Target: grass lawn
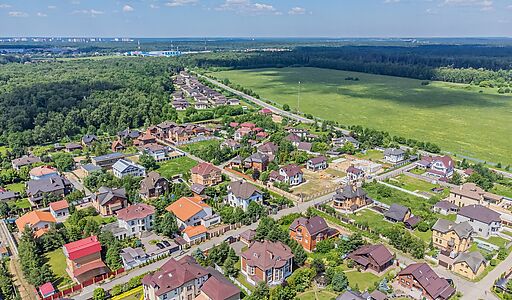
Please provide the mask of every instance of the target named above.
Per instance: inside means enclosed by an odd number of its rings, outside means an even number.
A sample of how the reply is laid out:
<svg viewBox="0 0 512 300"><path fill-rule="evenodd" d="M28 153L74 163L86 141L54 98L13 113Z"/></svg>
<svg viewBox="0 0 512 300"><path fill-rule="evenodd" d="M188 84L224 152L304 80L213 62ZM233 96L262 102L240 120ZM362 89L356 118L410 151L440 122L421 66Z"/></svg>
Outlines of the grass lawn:
<svg viewBox="0 0 512 300"><path fill-rule="evenodd" d="M10 151L10 148L6 146L0 146L0 154L5 154L9 149Z"/></svg>
<svg viewBox="0 0 512 300"><path fill-rule="evenodd" d="M370 287L371 287L377 282L381 280L381 278L369 272L359 272L356 270L352 271L346 271L345 273L349 282L349 286L353 289L357 287L357 289L361 290L365 290Z"/></svg>
<svg viewBox="0 0 512 300"><path fill-rule="evenodd" d="M16 183L4 185L6 189L14 192L18 192L21 193L25 191L25 185L22 181L21 183Z"/></svg>
<svg viewBox="0 0 512 300"><path fill-rule="evenodd" d="M365 186L365 190L371 198L389 205L396 203L410 208L413 214L417 214L421 211L429 211L433 203L429 203L429 200L412 195L383 185L378 183L370 183ZM384 194L378 192L379 190L383 190L387 192Z"/></svg>
<svg viewBox="0 0 512 300"><path fill-rule="evenodd" d="M347 217L351 218L357 222L366 222L370 228L377 228L382 229L391 228L395 225L391 223L386 221L385 222L383 215L369 209L363 209L355 214L351 214Z"/></svg>
<svg viewBox="0 0 512 300"><path fill-rule="evenodd" d="M507 244L511 242L501 237L496 236L492 236L487 239L481 239L487 242L495 245L499 247L503 247L507 245Z"/></svg>
<svg viewBox="0 0 512 300"><path fill-rule="evenodd" d="M389 132L396 135L436 143L445 151L498 163L512 164L512 158L509 151L512 146L512 139L502 139L512 131L512 99L510 95L499 95L496 90L484 89L474 86L442 82L433 82L425 86L421 84L421 80L317 68L302 68L276 68L222 71L212 74L220 79L228 78L232 82L247 87L265 98L281 104L289 104L293 111L297 106L297 81L302 83L300 107L301 111L326 119L337 121L347 125L361 125ZM360 81L349 81L343 79L350 76L359 77Z"/></svg>
<svg viewBox="0 0 512 300"><path fill-rule="evenodd" d="M57 279L54 284L58 287L64 287L73 283L73 282L69 276L66 271L66 260L61 247L51 252L45 253L45 258L47 259L50 266Z"/></svg>
<svg viewBox="0 0 512 300"><path fill-rule="evenodd" d="M198 164L197 162L188 157L184 156L186 157L181 157L158 164L160 167L156 171L162 176L168 179L176 175L180 174L184 174L190 171L191 168Z"/></svg>
<svg viewBox="0 0 512 300"><path fill-rule="evenodd" d="M339 295L335 293L330 291L324 290L319 290L315 292L314 290L310 290L312 291L307 291L296 296L296 299L305 300L329 300L337 297Z"/></svg>
<svg viewBox="0 0 512 300"><path fill-rule="evenodd" d="M435 194L432 189L440 186L428 182L408 176L404 174L401 174L389 180L388 184L389 183L398 187L414 192L427 192L433 195ZM449 189L444 187L444 191L440 194L444 197L447 197L449 194Z"/></svg>
<svg viewBox="0 0 512 300"><path fill-rule="evenodd" d="M425 232L422 232L417 229L416 228L413 232L413 234L417 237L421 239L428 245L430 242L432 238L432 232L433 231L429 230Z"/></svg>
<svg viewBox="0 0 512 300"><path fill-rule="evenodd" d="M200 150L210 145L214 145L219 144L222 142L216 139L212 139L210 140L202 141L184 145L179 146L179 148L183 150L183 151L190 152L194 150Z"/></svg>
<svg viewBox="0 0 512 300"><path fill-rule="evenodd" d="M499 195L507 197L512 198L512 187L510 187L500 184L495 184L491 192Z"/></svg>
<svg viewBox="0 0 512 300"><path fill-rule="evenodd" d="M31 208L31 205L28 199L29 198L24 198L17 200L8 202L8 203L21 209L26 209Z"/></svg>
<svg viewBox="0 0 512 300"><path fill-rule="evenodd" d="M370 149L372 150L367 150L366 153L357 153L355 156L361 159L364 159L374 161L378 161L383 159L384 157L384 156L383 152L376 150Z"/></svg>
<svg viewBox="0 0 512 300"><path fill-rule="evenodd" d="M137 300L141 299L141 296L143 296L143 288L144 287L140 286L133 289L119 295L115 296L110 299L115 300Z"/></svg>
<svg viewBox="0 0 512 300"><path fill-rule="evenodd" d="M424 169L415 168L409 171L410 172L414 174L421 175L425 173L427 171Z"/></svg>

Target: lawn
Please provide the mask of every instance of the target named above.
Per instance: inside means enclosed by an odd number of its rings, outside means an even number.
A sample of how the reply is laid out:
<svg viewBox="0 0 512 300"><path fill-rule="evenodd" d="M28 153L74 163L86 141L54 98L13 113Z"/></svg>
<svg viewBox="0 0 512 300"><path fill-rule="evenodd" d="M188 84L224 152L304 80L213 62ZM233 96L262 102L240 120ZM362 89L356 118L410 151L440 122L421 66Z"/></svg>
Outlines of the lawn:
<svg viewBox="0 0 512 300"><path fill-rule="evenodd" d="M186 157L181 157L164 162L159 164L160 167L156 170L160 175L164 177L169 179L176 175L180 174L184 174L190 171L191 168L197 165L197 162L188 157L184 156Z"/></svg>
<svg viewBox="0 0 512 300"><path fill-rule="evenodd" d="M276 68L222 71L212 74L220 79L228 78L232 82L251 89L265 99L269 99L280 104L288 104L294 111L297 106L297 83L301 81L300 108L303 113L310 113L321 118L337 121L346 125L360 125L387 131L396 135L436 143L444 150L454 153L497 163L512 164L512 157L508 154L512 146L512 139L502 139L512 131L512 99L510 95L500 95L494 90L467 85L442 82L432 82L428 85L423 85L421 80L344 71L304 67L302 68ZM358 77L359 81L344 80L347 77Z"/></svg>
<svg viewBox="0 0 512 300"><path fill-rule="evenodd" d="M55 250L47 253L46 252L45 257L48 261L48 263L56 277L56 281L54 283L56 286L61 288L66 286L72 284L73 282L69 276L66 271L66 260L61 247Z"/></svg>
<svg viewBox="0 0 512 300"><path fill-rule="evenodd" d="M369 209L364 209L354 214L352 214L347 217L354 219L352 220L354 220L359 223L364 222L362 223L367 223L370 228L378 228L381 230L388 229L386 228L391 228L395 225L391 223L386 221L385 222L383 215Z"/></svg>
<svg viewBox="0 0 512 300"><path fill-rule="evenodd" d="M503 247L507 245L507 244L511 242L501 237L496 236L492 236L487 239L481 239L487 242L495 245L499 247Z"/></svg>
<svg viewBox="0 0 512 300"><path fill-rule="evenodd" d="M115 296L110 299L114 300L140 300L143 295L143 288L144 287L140 286L133 289L119 295Z"/></svg>
<svg viewBox="0 0 512 300"><path fill-rule="evenodd" d="M370 183L364 186L365 190L371 198L386 204L389 205L396 203L410 208L413 214L417 214L421 211L429 211L433 203L429 203L429 200L412 195L383 185L378 183ZM384 191L380 193L379 191Z"/></svg>
<svg viewBox="0 0 512 300"><path fill-rule="evenodd" d="M374 286L375 282L380 282L381 278L374 274L369 272L360 272L356 270L352 270L354 271L346 271L345 273L349 282L349 286L354 289L363 291L369 288Z"/></svg>
<svg viewBox="0 0 512 300"><path fill-rule="evenodd" d="M370 149L372 150L368 150L364 153L358 153L355 155L357 158L369 160L374 161L378 161L383 159L384 157L384 156L383 152L376 150Z"/></svg>
<svg viewBox="0 0 512 300"><path fill-rule="evenodd" d="M4 154L8 151L11 151L9 150L11 149L6 146L0 146L0 154Z"/></svg>
<svg viewBox="0 0 512 300"><path fill-rule="evenodd" d="M495 184L491 192L499 195L507 197L512 198L512 187L510 187L500 184Z"/></svg>
<svg viewBox="0 0 512 300"><path fill-rule="evenodd" d="M430 244L430 243L432 239L432 232L431 230L425 231L427 232L422 232L417 229L416 228L413 232L414 235L419 238L423 240L427 245Z"/></svg>
<svg viewBox="0 0 512 300"><path fill-rule="evenodd" d="M210 140L202 141L184 145L179 146L179 148L186 152L190 152L194 150L200 150L210 145L216 145L221 143L222 142L216 139L212 139Z"/></svg>
<svg viewBox="0 0 512 300"><path fill-rule="evenodd" d="M335 293L330 291L324 290L320 290L316 291L312 290L311 291L307 291L296 296L296 299L305 300L329 300L337 297L338 295Z"/></svg>
<svg viewBox="0 0 512 300"><path fill-rule="evenodd" d="M16 183L4 185L6 189L14 192L18 192L21 193L25 191L25 185L22 181L21 183Z"/></svg>
<svg viewBox="0 0 512 300"><path fill-rule="evenodd" d="M20 209L26 209L31 208L31 205L28 199L29 198L22 198L24 199L20 199L13 201L7 202L10 204L15 206Z"/></svg>
<svg viewBox="0 0 512 300"><path fill-rule="evenodd" d="M432 190L432 189L440 186L415 178L408 176L404 174L401 174L396 177L389 179L389 183L398 187L414 192L427 192L432 195L436 194ZM447 197L449 194L449 189L444 187L444 191L440 194L444 197Z"/></svg>

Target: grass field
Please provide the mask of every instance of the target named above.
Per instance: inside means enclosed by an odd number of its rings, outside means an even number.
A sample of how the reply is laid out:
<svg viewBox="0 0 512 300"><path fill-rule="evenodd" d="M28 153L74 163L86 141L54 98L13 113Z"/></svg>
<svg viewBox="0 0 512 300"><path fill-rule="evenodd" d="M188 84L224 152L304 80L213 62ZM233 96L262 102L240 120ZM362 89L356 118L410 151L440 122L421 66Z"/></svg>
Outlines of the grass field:
<svg viewBox="0 0 512 300"><path fill-rule="evenodd" d="M432 190L432 189L440 186L418 179L402 174L401 174L396 177L389 179L389 183L396 186L414 192L426 192L432 195L436 194ZM444 197L447 197L449 194L449 189L444 187L444 191L440 194Z"/></svg>
<svg viewBox="0 0 512 300"><path fill-rule="evenodd" d="M354 271L346 271L345 273L349 282L349 286L354 289L363 290L363 291L370 287L371 287L377 282L381 280L381 278L374 274L369 272L360 272L356 270L352 270Z"/></svg>
<svg viewBox="0 0 512 300"><path fill-rule="evenodd" d="M31 205L28 199L29 198L22 198L24 199L20 199L13 201L8 202L18 208L22 209L26 209L31 208Z"/></svg>
<svg viewBox="0 0 512 300"><path fill-rule="evenodd" d="M180 174L184 174L190 171L191 168L198 164L197 162L187 157L181 157L161 163L159 168L156 171L162 176L166 178L170 178L175 175Z"/></svg>
<svg viewBox="0 0 512 300"><path fill-rule="evenodd" d="M357 222L366 222L369 227L372 228L378 228L384 230L390 228L391 228L395 225L385 220L383 215L369 209L364 209L354 214L349 215L350 219L351 218Z"/></svg>
<svg viewBox="0 0 512 300"><path fill-rule="evenodd" d="M219 144L222 142L216 139L212 139L212 140L201 141L199 142L188 144L180 146L178 147L184 151L189 152L193 150L200 150L210 145L214 145Z"/></svg>
<svg viewBox="0 0 512 300"><path fill-rule="evenodd" d="M347 125L361 125L386 131L409 138L433 142L441 146L443 150L462 155L494 162L512 164L512 158L509 151L512 146L512 139L503 138L512 133L512 97L508 95L500 95L494 90L459 84L436 82L423 86L420 80L352 72L314 68L264 69L223 71L212 74L220 79L228 78L233 82L251 89L264 98L283 104L289 104L293 111L297 106L298 81L301 81L300 111L326 119L335 120ZM360 81L349 81L344 79L348 77L358 77Z"/></svg>
<svg viewBox="0 0 512 300"><path fill-rule="evenodd" d="M507 197L512 198L512 188L504 185L499 184L495 184L495 185L491 191L493 193Z"/></svg>
<svg viewBox="0 0 512 300"><path fill-rule="evenodd" d="M25 191L25 185L22 181L21 183L16 183L4 185L6 189L14 192L18 192L21 193Z"/></svg>
<svg viewBox="0 0 512 300"><path fill-rule="evenodd" d="M324 290L319 290L315 292L313 289L312 291L307 291L303 293L296 296L296 299L305 300L329 300L337 297L339 295L335 293L330 291Z"/></svg>
<svg viewBox="0 0 512 300"><path fill-rule="evenodd" d="M56 282L53 283L58 287L63 287L73 283L66 271L66 260L61 247L55 250L44 254L46 259L56 277Z"/></svg>
<svg viewBox="0 0 512 300"><path fill-rule="evenodd" d="M369 150L365 152L367 153L357 153L355 156L358 158L374 161L378 161L383 159L384 157L384 156L383 152L376 150Z"/></svg>

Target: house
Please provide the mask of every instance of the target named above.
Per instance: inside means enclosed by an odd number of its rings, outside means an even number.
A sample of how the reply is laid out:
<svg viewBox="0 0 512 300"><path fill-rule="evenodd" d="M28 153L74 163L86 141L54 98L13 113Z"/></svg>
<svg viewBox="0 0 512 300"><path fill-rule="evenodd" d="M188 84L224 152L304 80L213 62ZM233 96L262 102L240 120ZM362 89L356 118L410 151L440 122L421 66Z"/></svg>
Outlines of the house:
<svg viewBox="0 0 512 300"><path fill-rule="evenodd" d="M312 147L312 143L306 142L299 142L297 146L297 148L299 151L303 151L306 152L311 153Z"/></svg>
<svg viewBox="0 0 512 300"><path fill-rule="evenodd" d="M368 244L370 245L364 245L349 254L348 258L355 262L358 265L365 270L371 270L376 273L380 273L385 271L393 265L394 255L382 244L378 244L374 245Z"/></svg>
<svg viewBox="0 0 512 300"><path fill-rule="evenodd" d="M441 200L443 201L440 201L435 204L432 209L435 213L439 213L443 215L449 215L447 214L457 213L459 207L451 202L450 202L446 200Z"/></svg>
<svg viewBox="0 0 512 300"><path fill-rule="evenodd" d="M233 99L228 99L227 102L227 104L232 106L239 105L240 105L240 100L235 98L231 98Z"/></svg>
<svg viewBox="0 0 512 300"><path fill-rule="evenodd" d="M220 223L220 218L218 215L214 214L212 209L209 205L204 202L204 198L197 196L194 197L183 197L172 203L165 209L170 212L171 212L176 216L179 229L182 230L189 226L196 226L201 225L208 227Z"/></svg>
<svg viewBox="0 0 512 300"><path fill-rule="evenodd" d="M354 211L367 205L371 203L371 200L367 197L367 193L360 187L352 185L346 185L341 189L336 191L336 192L333 196L333 207L339 209L346 211Z"/></svg>
<svg viewBox="0 0 512 300"><path fill-rule="evenodd" d="M222 182L222 177L221 170L210 163L206 162L202 162L197 165L191 169L191 179L193 183L200 184L204 186L213 186L218 184Z"/></svg>
<svg viewBox="0 0 512 300"><path fill-rule="evenodd" d="M56 168L50 166L44 165L43 166L39 166L34 168L29 171L29 176L31 180L39 180L45 178L47 178L60 175Z"/></svg>
<svg viewBox="0 0 512 300"><path fill-rule="evenodd" d="M331 143L333 147L337 149L345 146L345 144L350 143L354 146L355 149L359 149L361 143L351 136L341 136L343 137L336 138L332 138Z"/></svg>
<svg viewBox="0 0 512 300"><path fill-rule="evenodd" d="M388 148L384 150L384 159L388 162L392 164L397 164L405 160L405 151L401 149L392 148Z"/></svg>
<svg viewBox="0 0 512 300"><path fill-rule="evenodd" d="M2 202L6 202L18 199L19 197L20 196L18 192L9 191L4 189L0 188L0 201Z"/></svg>
<svg viewBox="0 0 512 300"><path fill-rule="evenodd" d="M148 256L146 252L140 247L134 248L130 247L126 247L126 248L121 249L120 254L123 264L123 266L125 270L129 270L147 262L149 257Z"/></svg>
<svg viewBox="0 0 512 300"><path fill-rule="evenodd" d="M98 141L98 137L95 135L84 135L81 140L81 142L84 147L88 147L92 145L93 143Z"/></svg>
<svg viewBox="0 0 512 300"><path fill-rule="evenodd" d="M99 167L107 169L110 169L118 160L126 158L124 154L119 152L115 152L109 154L93 157L91 159L92 164Z"/></svg>
<svg viewBox="0 0 512 300"><path fill-rule="evenodd" d="M146 200L151 198L158 197L165 194L169 189L169 181L165 178L161 176L158 172L152 171L140 182L140 193L141 198L146 199Z"/></svg>
<svg viewBox="0 0 512 300"><path fill-rule="evenodd" d="M323 156L318 156L308 160L306 163L306 168L313 171L323 170L327 169L328 165L327 162L327 158Z"/></svg>
<svg viewBox="0 0 512 300"><path fill-rule="evenodd" d="M273 161L278 153L278 146L276 145L272 142L265 142L265 143L258 147L257 150L258 153L265 155L268 157L269 161Z"/></svg>
<svg viewBox="0 0 512 300"><path fill-rule="evenodd" d="M205 268L198 264L193 257L187 255L178 260L174 258L169 259L160 269L153 273L145 276L142 280L143 291L145 300L159 300L163 299L172 300L191 300L195 299L202 300L240 300L240 290L217 271L211 267Z"/></svg>
<svg viewBox="0 0 512 300"><path fill-rule="evenodd" d="M67 143L65 146L65 151L68 152L72 152L78 150L82 150L82 146L80 144L72 143Z"/></svg>
<svg viewBox="0 0 512 300"><path fill-rule="evenodd" d="M479 251L472 251L474 252L461 253L456 257L451 268L452 271L458 274L468 278L472 280L476 279L479 275L483 273L487 265L487 262L483 256Z"/></svg>
<svg viewBox="0 0 512 300"><path fill-rule="evenodd" d="M259 282L264 282L270 285L275 285L282 284L287 277L292 274L293 260L294 256L290 248L286 245L279 241L273 242L266 240L261 242L259 241L254 242L248 249L241 254L241 272L242 274L250 284L255 285Z"/></svg>
<svg viewBox="0 0 512 300"><path fill-rule="evenodd" d="M249 229L241 233L239 237L241 242L242 242L248 246L249 246L255 241L256 235L256 231L252 229Z"/></svg>
<svg viewBox="0 0 512 300"><path fill-rule="evenodd" d="M434 157L430 156L423 156L420 161L416 162L418 167L426 169L425 175L437 178L450 178L453 174L455 168L455 164L453 160L450 156L444 155L446 156L438 156Z"/></svg>
<svg viewBox="0 0 512 300"><path fill-rule="evenodd" d="M330 228L322 217L314 216L310 218L299 217L293 221L289 228L289 232L290 238L295 240L307 251L311 252L315 250L318 242L337 236L340 233L335 229Z"/></svg>
<svg viewBox="0 0 512 300"><path fill-rule="evenodd" d="M347 178L347 182L352 184L363 181L365 177L365 172L362 170L353 166L351 166L347 168L346 173L347 173L346 178Z"/></svg>
<svg viewBox="0 0 512 300"><path fill-rule="evenodd" d="M459 223L465 222L469 222L473 228L474 232L478 235L482 237L487 238L493 235L498 235L499 231L501 228L501 221L500 214L484 206L480 205L468 205L470 206L465 206L460 209L457 215L456 222Z"/></svg>
<svg viewBox="0 0 512 300"><path fill-rule="evenodd" d="M64 177L58 176L54 176L47 178L43 178L39 180L31 180L26 183L26 189L29 200L34 207L40 205L43 199L46 195L52 194L58 197L62 197L68 194L72 190L72 186L71 182Z"/></svg>
<svg viewBox="0 0 512 300"><path fill-rule="evenodd" d="M269 133L262 131L260 132L258 132L255 137L256 137L257 140L263 140L269 137Z"/></svg>
<svg viewBox="0 0 512 300"><path fill-rule="evenodd" d="M184 229L182 230L183 238L184 238L186 242L191 243L201 242L206 240L207 236L207 228L203 225L197 225L195 226L188 226Z"/></svg>
<svg viewBox="0 0 512 300"><path fill-rule="evenodd" d="M504 197L491 193L485 191L475 184L473 183L465 183L458 187L451 188L449 198L448 196L448 201L460 207L477 204L486 206L493 205L499 205L503 201Z"/></svg>
<svg viewBox="0 0 512 300"><path fill-rule="evenodd" d="M441 300L446 300L455 294L456 289L452 287L447 280L438 276L427 263L414 263L399 272L396 278L396 282L400 287L402 289L409 292L411 296L415 295L414 299Z"/></svg>
<svg viewBox="0 0 512 300"><path fill-rule="evenodd" d="M40 295L44 298L50 297L56 293L56 292L51 282L48 282L42 285L38 288Z"/></svg>
<svg viewBox="0 0 512 300"><path fill-rule="evenodd" d="M385 219L391 222L403 222L411 217L411 212L409 208L395 203L393 203L388 210L384 214Z"/></svg>
<svg viewBox="0 0 512 300"><path fill-rule="evenodd" d="M228 139L226 140L220 144L221 149L222 148L226 148L230 149L234 151L239 149L241 146L242 145L238 142L232 139Z"/></svg>
<svg viewBox="0 0 512 300"><path fill-rule="evenodd" d="M133 144L137 146L156 143L156 139L150 132L150 128L148 128L148 129L145 133L141 135L135 140ZM156 132L156 127L155 129L155 134Z"/></svg>
<svg viewBox="0 0 512 300"><path fill-rule="evenodd" d="M253 185L245 181L241 180L240 181L232 182L228 185L227 190L228 194L225 202L229 205L233 207L239 207L246 211L250 203L254 201L261 204L263 200L263 196L262 192Z"/></svg>
<svg viewBox="0 0 512 300"><path fill-rule="evenodd" d="M65 217L69 215L69 205L67 201L68 200L62 200L58 201L49 203L50 212L54 218L61 218Z"/></svg>
<svg viewBox="0 0 512 300"><path fill-rule="evenodd" d="M118 188L100 187L99 191L91 195L91 199L93 206L98 211L100 215L105 216L113 215L117 211L128 206L128 203L125 188Z"/></svg>
<svg viewBox="0 0 512 300"><path fill-rule="evenodd" d="M416 227L421 221L422 220L421 217L417 216L412 216L410 217L404 221L405 228L409 229L410 230L414 230Z"/></svg>
<svg viewBox="0 0 512 300"><path fill-rule="evenodd" d="M81 164L80 169L84 172L86 176L88 176L94 172L96 172L102 170L102 168L91 163L87 163L89 164L82 165Z"/></svg>
<svg viewBox="0 0 512 300"><path fill-rule="evenodd" d="M272 115L272 110L271 110L268 108L264 108L262 109L257 113L264 115Z"/></svg>
<svg viewBox="0 0 512 300"><path fill-rule="evenodd" d="M132 140L136 139L140 136L140 132L137 130L131 130L128 128L124 130L117 133L118 138L122 140L124 139L127 140Z"/></svg>
<svg viewBox="0 0 512 300"><path fill-rule="evenodd" d="M244 137L249 135L252 133L252 129L247 127L242 127L238 129L235 132L233 137L235 141L241 141Z"/></svg>
<svg viewBox="0 0 512 300"><path fill-rule="evenodd" d="M271 181L275 181L285 183L291 186L295 186L301 184L303 181L303 173L300 167L294 164L290 164L280 168L278 173L274 171L270 173L269 177Z"/></svg>
<svg viewBox="0 0 512 300"><path fill-rule="evenodd" d="M293 146L297 147L301 141L301 138L297 135L292 133L285 137L285 141L286 140L292 143Z"/></svg>
<svg viewBox="0 0 512 300"><path fill-rule="evenodd" d="M139 147L141 151L141 154L147 154L150 156L157 162L163 161L167 159L167 155L169 151L170 150L166 147L156 143L149 143L151 144L146 144Z"/></svg>
<svg viewBox="0 0 512 300"><path fill-rule="evenodd" d="M268 165L269 161L269 157L263 154L257 152L247 157L244 161L244 166L246 169L250 169L257 170L261 172L265 171Z"/></svg>
<svg viewBox="0 0 512 300"><path fill-rule="evenodd" d="M80 240L63 245L63 251L66 258L66 270L69 276L75 281L79 283L82 283L88 280L109 272L108 267L103 262L101 258L101 244L96 236L91 236Z"/></svg>
<svg viewBox="0 0 512 300"><path fill-rule="evenodd" d="M118 152L126 149L125 144L124 146L123 142L119 139L112 142L111 147L111 151L114 152Z"/></svg>
<svg viewBox="0 0 512 300"><path fill-rule="evenodd" d="M440 250L442 254L453 257L455 255L459 253L464 252L470 247L473 241L472 235L473 233L473 229L469 222L456 223L452 221L444 219L438 219L432 228L432 243L434 247Z"/></svg>
<svg viewBox="0 0 512 300"><path fill-rule="evenodd" d="M143 203L137 203L121 209L116 212L118 223L109 223L102 228L103 231L111 231L115 237L121 239L134 236L140 237L142 233L151 231L153 227L155 215L155 209L153 206Z"/></svg>
<svg viewBox="0 0 512 300"><path fill-rule="evenodd" d="M12 168L18 171L23 167L25 166L29 166L29 167L33 164L42 162L40 161L42 160L38 157L31 155L25 155L21 157L13 160L11 162Z"/></svg>
<svg viewBox="0 0 512 300"><path fill-rule="evenodd" d="M15 220L16 225L20 234L25 231L25 226L28 226L34 233L36 237L40 237L49 230L51 224L55 224L57 222L55 218L51 213L47 212L34 210L34 211L29 212L20 217Z"/></svg>
<svg viewBox="0 0 512 300"><path fill-rule="evenodd" d="M112 170L115 177L120 178L131 175L131 176L138 177L144 177L146 176L146 172L144 167L140 165L134 163L128 160L124 159L120 159L112 166Z"/></svg>

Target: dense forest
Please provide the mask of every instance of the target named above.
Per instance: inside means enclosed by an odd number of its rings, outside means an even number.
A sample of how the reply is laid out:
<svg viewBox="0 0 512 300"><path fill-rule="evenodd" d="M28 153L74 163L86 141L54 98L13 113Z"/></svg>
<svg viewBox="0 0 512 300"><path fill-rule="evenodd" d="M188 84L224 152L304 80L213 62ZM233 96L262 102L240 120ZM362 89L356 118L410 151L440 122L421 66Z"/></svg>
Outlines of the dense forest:
<svg viewBox="0 0 512 300"><path fill-rule="evenodd" d="M61 139L87 133L114 133L125 128L153 124L166 120L176 120L178 114L169 104L169 93L173 89L170 76L176 69L168 59L134 59L95 60L26 64L6 64L0 70L0 142L15 147L55 142Z"/></svg>

